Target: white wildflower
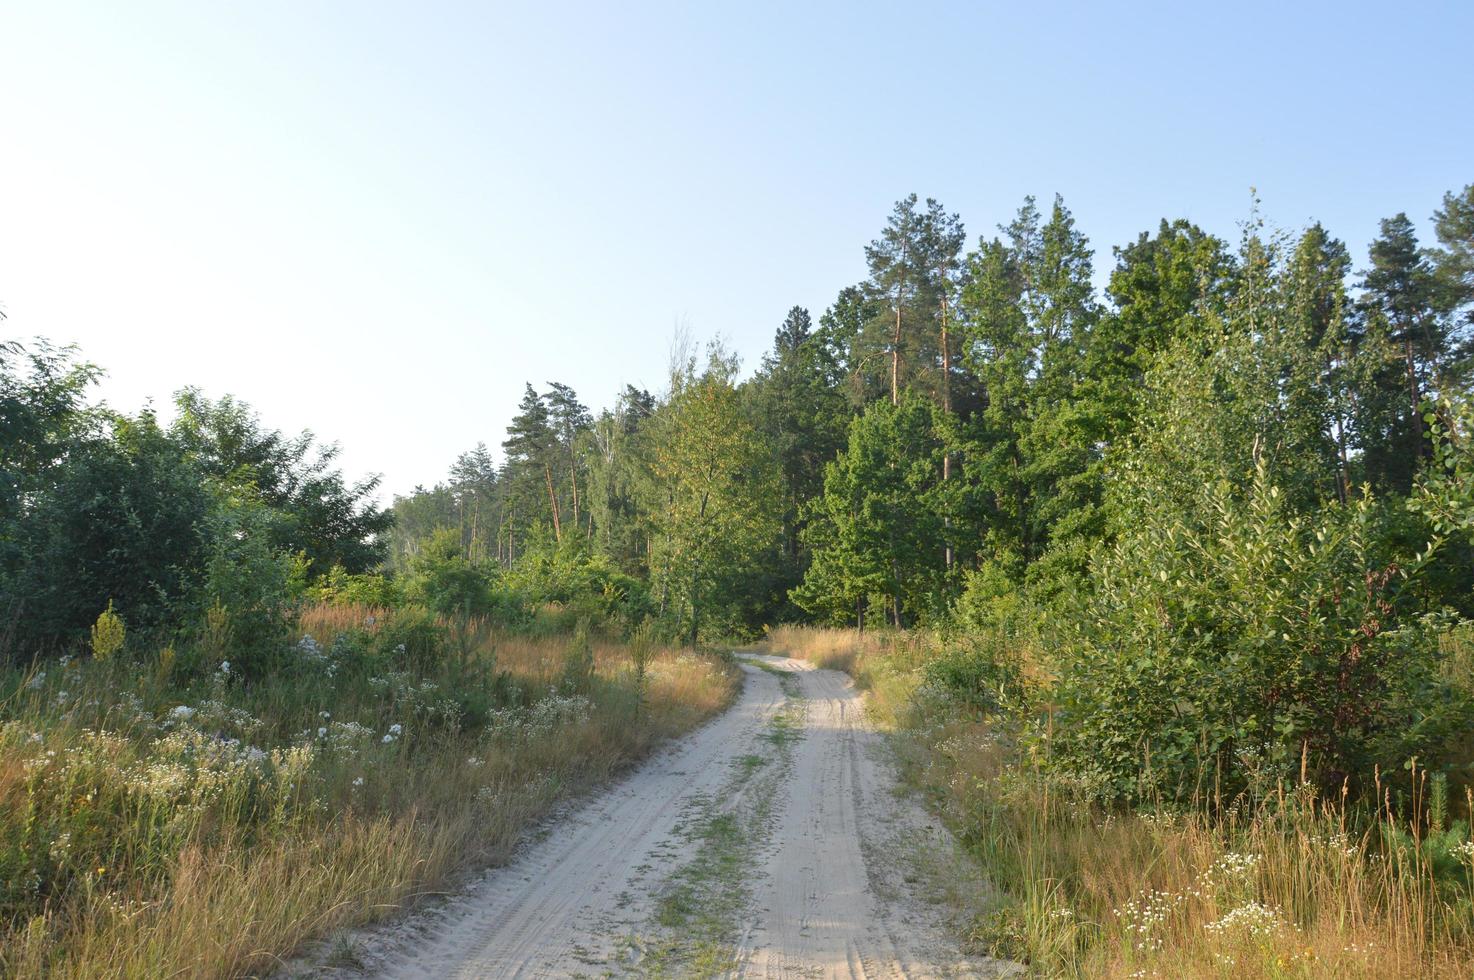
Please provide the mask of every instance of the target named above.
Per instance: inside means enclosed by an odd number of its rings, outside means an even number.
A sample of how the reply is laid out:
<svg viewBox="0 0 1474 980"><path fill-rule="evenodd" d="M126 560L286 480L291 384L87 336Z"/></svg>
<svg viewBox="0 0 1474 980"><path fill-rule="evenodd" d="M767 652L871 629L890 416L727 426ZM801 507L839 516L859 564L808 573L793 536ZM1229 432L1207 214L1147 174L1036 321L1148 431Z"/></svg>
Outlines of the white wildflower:
<svg viewBox="0 0 1474 980"><path fill-rule="evenodd" d="M1278 910L1257 902L1249 902L1230 911L1213 922L1206 923L1203 929L1219 935L1242 932L1255 937L1270 936L1279 931L1283 926Z"/></svg>

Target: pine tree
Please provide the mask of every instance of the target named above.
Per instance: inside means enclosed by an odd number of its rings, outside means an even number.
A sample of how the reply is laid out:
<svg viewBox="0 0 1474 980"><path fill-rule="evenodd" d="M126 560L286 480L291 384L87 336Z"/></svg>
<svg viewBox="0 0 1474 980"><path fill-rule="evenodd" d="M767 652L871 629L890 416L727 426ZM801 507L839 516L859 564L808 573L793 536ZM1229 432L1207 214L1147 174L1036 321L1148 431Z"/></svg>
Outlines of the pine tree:
<svg viewBox="0 0 1474 980"><path fill-rule="evenodd" d="M557 435L551 426L546 403L528 383L516 414L509 425L503 447L507 483L513 496L513 506L508 516L508 556L515 558L517 531L540 522L545 517L549 519L556 539L561 540L561 515L553 478L553 467L558 445Z"/></svg>

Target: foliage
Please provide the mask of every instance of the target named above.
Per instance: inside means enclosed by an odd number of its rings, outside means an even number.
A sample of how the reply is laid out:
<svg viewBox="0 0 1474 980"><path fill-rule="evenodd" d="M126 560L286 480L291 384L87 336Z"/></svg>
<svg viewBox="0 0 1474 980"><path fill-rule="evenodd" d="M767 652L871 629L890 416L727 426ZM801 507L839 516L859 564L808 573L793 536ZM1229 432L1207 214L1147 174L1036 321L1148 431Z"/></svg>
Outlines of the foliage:
<svg viewBox="0 0 1474 980"><path fill-rule="evenodd" d="M1428 751L1470 716L1437 676L1435 648L1412 615L1406 584L1417 573L1418 559L1390 551L1385 508L1368 498L1329 508L1314 522L1297 517L1261 468L1246 494L1210 487L1202 524L1152 514L1092 564L1093 588L1068 614L1052 754L1059 768L1106 798L1203 793L1208 785L1262 793L1301 772L1327 791Z"/></svg>
<svg viewBox="0 0 1474 980"><path fill-rule="evenodd" d="M778 474L751 421L745 415L732 379L736 366L714 349L705 370L698 373L693 362L678 367L668 410L660 417L650 466L653 488L651 560L652 591L660 613L678 624L692 646L707 626L724 633L740 623L744 570L764 555L771 555L778 545Z"/></svg>
<svg viewBox="0 0 1474 980"><path fill-rule="evenodd" d="M22 549L6 582L8 595L24 611L19 638L32 649L81 641L99 612L110 600L134 629L146 632L166 625L179 607L193 599L210 549L204 526L214 502L193 462L160 430L151 416L117 420L111 438L92 437L73 445L53 469L50 486L36 495L11 531Z"/></svg>
<svg viewBox="0 0 1474 980"><path fill-rule="evenodd" d="M375 476L349 484L333 465L340 451L336 445L317 446L310 431L291 437L265 427L250 406L228 395L212 401L196 389L185 389L176 396L177 415L169 434L209 476L229 493L250 495L281 515L270 529L275 550L304 554L312 573L324 573L337 564L353 574L368 571L381 561L385 552L382 536L392 525L392 514L372 502L380 480Z"/></svg>
<svg viewBox="0 0 1474 980"><path fill-rule="evenodd" d="M126 627L124 621L113 611L113 604L110 599L107 608L99 615L90 632L90 647L94 657L99 660L106 660L121 650L126 642Z"/></svg>
<svg viewBox="0 0 1474 980"><path fill-rule="evenodd" d="M930 403L910 395L897 406L878 401L851 424L847 449L826 467L824 493L809 514L813 522L806 536L815 555L808 576L793 597L804 608L832 619L851 613L873 593L887 598L891 620L899 626L918 613L937 612L937 600L946 595L941 474L941 443L936 434L935 410Z"/></svg>

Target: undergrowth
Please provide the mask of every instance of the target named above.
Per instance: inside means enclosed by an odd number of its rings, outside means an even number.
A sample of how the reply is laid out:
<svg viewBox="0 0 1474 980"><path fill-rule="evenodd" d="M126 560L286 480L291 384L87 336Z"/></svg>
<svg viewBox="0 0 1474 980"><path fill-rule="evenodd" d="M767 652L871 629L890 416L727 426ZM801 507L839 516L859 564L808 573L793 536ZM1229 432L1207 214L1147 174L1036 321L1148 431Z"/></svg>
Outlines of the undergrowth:
<svg viewBox="0 0 1474 980"><path fill-rule="evenodd" d="M1469 837L1470 793L1458 782L1417 768L1373 774L1373 791L1364 798L1319 795L1308 782L1289 782L1253 802L1205 795L1185 804L1101 805L1052 775L1036 753L1049 742L1020 739L1021 721L980 684L967 693L937 683L949 654L945 639L919 632L904 635L785 627L769 633L771 651L846 669L869 691L870 710L892 730L907 782L927 800L999 889L996 898L965 910L965 943L973 950L1027 962L1032 975L1073 977L1298 978L1469 977L1474 971L1474 849ZM1467 640L1454 636L1448 670L1468 670Z"/></svg>
<svg viewBox="0 0 1474 980"><path fill-rule="evenodd" d="M106 659L74 658L0 675L0 970L9 976L99 977L232 976L265 972L308 941L388 914L468 863L505 859L525 829L559 799L599 781L726 706L737 690L737 672L722 660L663 648L634 659L622 643L588 637L526 637L404 613L339 606L306 610L281 670L251 681L203 648L115 653Z"/></svg>

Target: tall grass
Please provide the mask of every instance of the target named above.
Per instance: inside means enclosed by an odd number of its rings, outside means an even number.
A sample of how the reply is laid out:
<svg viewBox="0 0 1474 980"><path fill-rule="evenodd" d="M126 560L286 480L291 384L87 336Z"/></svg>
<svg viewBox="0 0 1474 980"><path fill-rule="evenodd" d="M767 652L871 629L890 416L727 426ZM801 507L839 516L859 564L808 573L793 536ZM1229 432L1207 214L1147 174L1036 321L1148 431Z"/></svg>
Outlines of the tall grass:
<svg viewBox="0 0 1474 980"><path fill-rule="evenodd" d="M876 716L893 724L907 779L945 820L1001 890L995 904L967 910L973 925L965 939L979 951L1014 957L1047 976L1199 978L1264 977L1308 978L1463 977L1474 975L1474 848L1468 844L1469 791L1413 771L1381 775L1376 798L1416 800L1411 822L1408 809L1315 797L1308 787L1291 787L1256 807L1210 798L1180 809L1104 810L1048 778L1014 739L1010 719L984 716L927 685L924 664L945 646L941 638L782 628L769 634L770 650L844 668L865 679ZM1467 637L1449 640L1466 653Z"/></svg>
<svg viewBox="0 0 1474 980"><path fill-rule="evenodd" d="M597 782L721 709L737 691L734 669L718 659L657 649L641 682L625 649L615 641L591 641L593 671L570 675L571 640L503 635L474 624L442 624L443 655L428 664L393 645L394 615L384 610L321 607L305 611L290 669L248 684L212 662L180 674L199 651L125 652L103 663L85 657L0 677L0 970L10 977L220 977L265 972L306 940L392 912L466 863L503 861L527 827L559 799Z"/></svg>

